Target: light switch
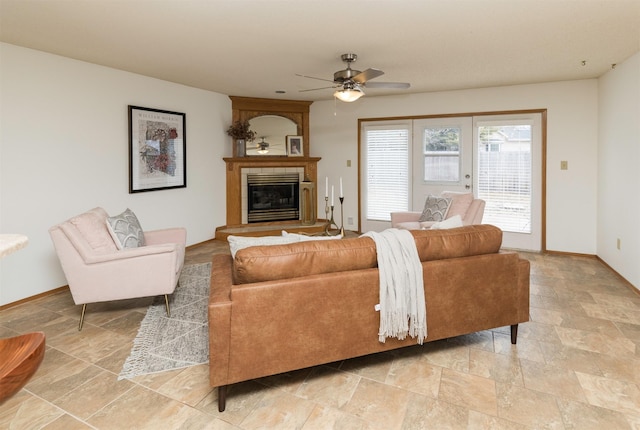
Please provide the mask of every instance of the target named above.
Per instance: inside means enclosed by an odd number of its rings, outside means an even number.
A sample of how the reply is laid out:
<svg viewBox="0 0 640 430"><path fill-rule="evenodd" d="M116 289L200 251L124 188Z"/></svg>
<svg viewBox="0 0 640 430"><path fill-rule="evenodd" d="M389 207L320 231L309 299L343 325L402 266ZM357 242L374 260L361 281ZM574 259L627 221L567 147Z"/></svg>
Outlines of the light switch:
<svg viewBox="0 0 640 430"><path fill-rule="evenodd" d="M563 160L562 162L561 160L561 167L560 165L561 170L568 170L568 161Z"/></svg>
<svg viewBox="0 0 640 430"><path fill-rule="evenodd" d="M347 167L351 167L351 160L347 160L347 164L346 162Z"/></svg>

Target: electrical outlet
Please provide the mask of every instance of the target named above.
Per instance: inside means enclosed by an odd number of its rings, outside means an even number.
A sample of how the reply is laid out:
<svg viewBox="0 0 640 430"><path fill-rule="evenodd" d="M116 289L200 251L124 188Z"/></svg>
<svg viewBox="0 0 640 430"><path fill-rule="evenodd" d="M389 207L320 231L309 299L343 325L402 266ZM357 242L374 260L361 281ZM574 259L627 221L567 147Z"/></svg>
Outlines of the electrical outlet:
<svg viewBox="0 0 640 430"><path fill-rule="evenodd" d="M617 245L616 245L618 250L622 249L621 248L621 241L619 237L617 240Z"/></svg>
<svg viewBox="0 0 640 430"><path fill-rule="evenodd" d="M353 217L348 217L347 220L347 224L349 225L353 225Z"/></svg>
<svg viewBox="0 0 640 430"><path fill-rule="evenodd" d="M561 170L568 170L568 161L563 160L562 162L561 160L561 167L560 165Z"/></svg>

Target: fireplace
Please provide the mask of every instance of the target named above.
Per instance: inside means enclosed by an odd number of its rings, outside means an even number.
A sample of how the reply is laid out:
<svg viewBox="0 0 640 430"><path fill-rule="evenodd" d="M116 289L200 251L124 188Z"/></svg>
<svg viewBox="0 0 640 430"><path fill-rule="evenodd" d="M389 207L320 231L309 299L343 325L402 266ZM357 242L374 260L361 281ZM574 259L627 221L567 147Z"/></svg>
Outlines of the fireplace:
<svg viewBox="0 0 640 430"><path fill-rule="evenodd" d="M254 174L247 174L247 223L288 220L298 220L300 215L299 206L299 173L258 173Z"/></svg>

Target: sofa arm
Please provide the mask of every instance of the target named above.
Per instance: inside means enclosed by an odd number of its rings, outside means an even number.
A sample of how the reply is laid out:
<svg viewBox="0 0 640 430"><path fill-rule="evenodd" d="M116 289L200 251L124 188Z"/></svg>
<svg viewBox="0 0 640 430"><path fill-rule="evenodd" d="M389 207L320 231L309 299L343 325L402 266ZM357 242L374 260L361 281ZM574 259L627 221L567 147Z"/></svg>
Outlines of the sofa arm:
<svg viewBox="0 0 640 430"><path fill-rule="evenodd" d="M180 245L173 243L163 243L165 244L145 246L136 248L128 248L111 253L105 254L86 253L80 252L84 262L88 265L127 260L138 257L142 258L154 255L172 253L179 254Z"/></svg>
<svg viewBox="0 0 640 430"><path fill-rule="evenodd" d="M180 227L178 228L171 228L149 231L144 231L145 241L147 245L152 245L168 243L175 243L180 244L183 248L186 244L186 229Z"/></svg>
<svg viewBox="0 0 640 430"><path fill-rule="evenodd" d="M416 211L405 211L403 212L391 212L391 226L396 227L398 223L411 222L418 222L422 212Z"/></svg>
<svg viewBox="0 0 640 430"><path fill-rule="evenodd" d="M519 311L519 317L522 322L529 321L530 297L530 272L531 272L529 260L520 258L518 262L518 285L516 301L517 299L517 308Z"/></svg>
<svg viewBox="0 0 640 430"><path fill-rule="evenodd" d="M228 384L229 377L231 322L231 315L232 305L231 298L233 261L230 255L222 254L213 255L208 310L209 332L209 361L216 364L209 366L210 374L210 383L212 387L220 387Z"/></svg>

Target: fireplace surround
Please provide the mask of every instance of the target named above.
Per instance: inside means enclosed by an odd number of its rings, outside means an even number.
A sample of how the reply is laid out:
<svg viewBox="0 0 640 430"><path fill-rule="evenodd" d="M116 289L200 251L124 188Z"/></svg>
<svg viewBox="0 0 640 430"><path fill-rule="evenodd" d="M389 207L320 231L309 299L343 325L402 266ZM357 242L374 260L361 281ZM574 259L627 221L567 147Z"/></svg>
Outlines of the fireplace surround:
<svg viewBox="0 0 640 430"><path fill-rule="evenodd" d="M291 173L296 172L299 176L299 182L305 180L315 184L317 180L317 165L321 158L306 156L310 153L309 124L309 106L313 102L285 100L262 99L230 96L232 103L232 121L241 120L246 120L265 115L276 115L288 118L297 124L297 134L303 137L304 152L305 156L301 157L273 156L269 155L263 156L239 157L234 153L232 157L224 157L226 172L226 225L216 227L216 238L221 238L231 230L235 235L251 231L251 234L262 235L271 233L266 226L262 226L259 222L248 223L245 195L247 191L246 175L250 173L270 173L284 171ZM302 221L299 214L298 219L289 221L268 221L261 224L271 224L271 230L279 232L286 224L291 231L315 231L316 225L299 227ZM315 220L317 215L316 205L312 206L313 214L307 214L309 220Z"/></svg>

